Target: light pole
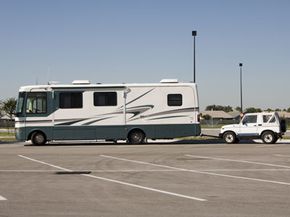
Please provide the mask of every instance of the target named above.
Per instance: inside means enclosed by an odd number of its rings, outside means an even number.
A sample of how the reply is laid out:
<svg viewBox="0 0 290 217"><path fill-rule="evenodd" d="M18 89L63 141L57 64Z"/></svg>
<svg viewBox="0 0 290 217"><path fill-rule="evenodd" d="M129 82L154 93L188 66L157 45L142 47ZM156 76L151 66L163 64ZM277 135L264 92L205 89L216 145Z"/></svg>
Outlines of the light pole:
<svg viewBox="0 0 290 217"><path fill-rule="evenodd" d="M193 41L193 81L195 84L196 80L196 72L195 57L195 38L197 34L197 31L192 31Z"/></svg>
<svg viewBox="0 0 290 217"><path fill-rule="evenodd" d="M242 84L242 71L243 63L239 63L240 71L240 103L241 113L243 113L243 96L242 89L243 91Z"/></svg>

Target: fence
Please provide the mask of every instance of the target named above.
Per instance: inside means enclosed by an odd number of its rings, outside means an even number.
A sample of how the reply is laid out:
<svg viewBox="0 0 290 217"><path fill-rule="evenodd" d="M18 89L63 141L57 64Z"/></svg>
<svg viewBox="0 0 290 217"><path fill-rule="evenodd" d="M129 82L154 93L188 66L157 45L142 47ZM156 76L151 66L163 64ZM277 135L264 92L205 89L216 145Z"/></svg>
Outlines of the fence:
<svg viewBox="0 0 290 217"><path fill-rule="evenodd" d="M15 125L15 122L13 118L13 120L7 119L0 119L0 128L9 128L7 127L11 128L12 126L12 129Z"/></svg>

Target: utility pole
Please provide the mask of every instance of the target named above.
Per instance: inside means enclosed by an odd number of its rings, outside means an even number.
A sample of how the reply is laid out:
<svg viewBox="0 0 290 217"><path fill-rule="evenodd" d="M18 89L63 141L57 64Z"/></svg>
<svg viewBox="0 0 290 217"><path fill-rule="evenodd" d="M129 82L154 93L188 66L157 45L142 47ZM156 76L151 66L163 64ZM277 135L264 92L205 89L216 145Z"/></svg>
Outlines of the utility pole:
<svg viewBox="0 0 290 217"><path fill-rule="evenodd" d="M240 71L240 103L241 113L243 113L243 91L242 93L243 89L242 84L243 84L242 79L242 71L243 63L239 63Z"/></svg>
<svg viewBox="0 0 290 217"><path fill-rule="evenodd" d="M195 58L196 60L195 55L196 57L195 52L195 38L197 34L197 31L192 31L193 41L193 82L196 83L196 69Z"/></svg>

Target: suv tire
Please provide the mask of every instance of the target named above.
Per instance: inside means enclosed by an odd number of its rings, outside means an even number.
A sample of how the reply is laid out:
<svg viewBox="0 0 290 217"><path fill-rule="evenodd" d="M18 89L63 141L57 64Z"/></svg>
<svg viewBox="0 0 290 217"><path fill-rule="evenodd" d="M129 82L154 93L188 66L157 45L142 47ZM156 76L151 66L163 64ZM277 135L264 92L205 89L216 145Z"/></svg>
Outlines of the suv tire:
<svg viewBox="0 0 290 217"><path fill-rule="evenodd" d="M261 136L262 141L266 144L274 144L277 140L277 138L275 134L271 131L265 131Z"/></svg>
<svg viewBox="0 0 290 217"><path fill-rule="evenodd" d="M226 143L231 144L235 143L237 140L236 136L234 132L228 131L229 132L225 132L223 135L223 138Z"/></svg>

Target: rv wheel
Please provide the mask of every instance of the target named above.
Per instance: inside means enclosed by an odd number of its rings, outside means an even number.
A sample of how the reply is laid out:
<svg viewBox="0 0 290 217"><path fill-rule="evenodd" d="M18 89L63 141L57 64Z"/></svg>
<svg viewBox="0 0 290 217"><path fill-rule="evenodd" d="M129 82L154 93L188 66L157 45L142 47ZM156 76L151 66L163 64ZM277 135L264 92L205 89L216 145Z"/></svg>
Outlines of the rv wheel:
<svg viewBox="0 0 290 217"><path fill-rule="evenodd" d="M31 137L31 140L34 145L44 145L46 142L47 141L45 135L41 132L34 132Z"/></svg>
<svg viewBox="0 0 290 217"><path fill-rule="evenodd" d="M128 137L129 142L132 144L140 144L144 142L145 138L145 133L144 135L143 131L139 130L135 130L131 131Z"/></svg>

